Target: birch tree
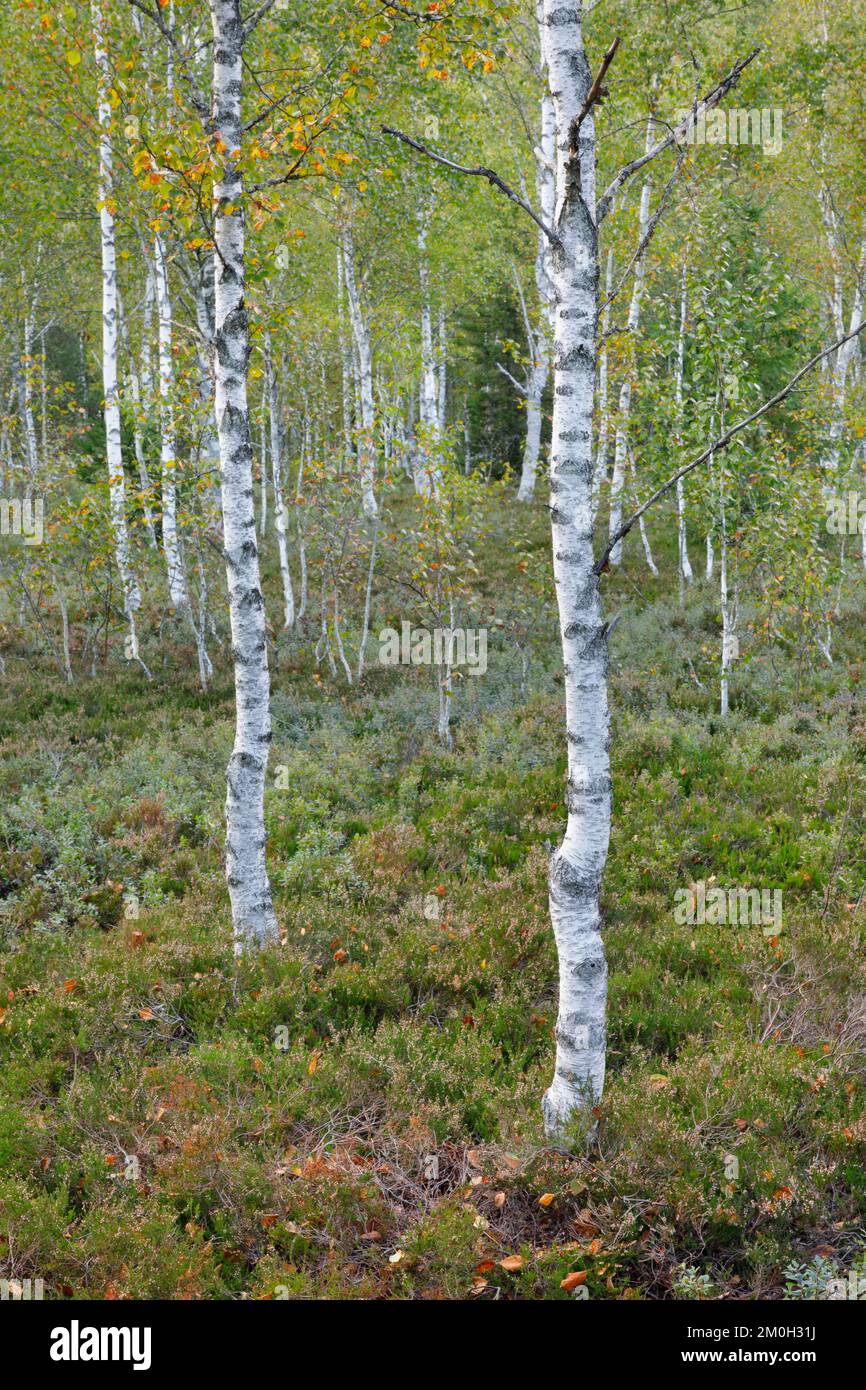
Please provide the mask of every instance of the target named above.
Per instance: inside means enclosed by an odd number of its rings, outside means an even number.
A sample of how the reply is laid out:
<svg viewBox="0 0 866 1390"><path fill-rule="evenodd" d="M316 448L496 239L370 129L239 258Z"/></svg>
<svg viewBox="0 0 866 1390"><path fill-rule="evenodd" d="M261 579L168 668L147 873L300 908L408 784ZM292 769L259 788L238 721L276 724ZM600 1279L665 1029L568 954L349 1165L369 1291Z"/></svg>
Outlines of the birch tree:
<svg viewBox="0 0 866 1390"><path fill-rule="evenodd" d="M599 582L614 549L660 493L654 494L611 537L601 557L595 558L593 536L593 418L596 375L599 277L598 228L629 178L685 135L688 121L680 122L617 173L597 201L594 107L620 40L611 45L593 81L583 42L581 3L565 9L554 0L544 0L543 12L549 84L556 124L556 199L552 226L490 168L464 166L389 126L384 129L454 171L486 179L527 212L550 240L554 303L554 398L549 469L553 565L563 658L567 755L567 825L562 844L551 852L548 873L550 914L559 963L559 996L554 1077L542 1101L545 1128L550 1136L562 1136L578 1112L591 1113L601 1097L604 1085L607 969L602 937L601 886L610 838L611 792L607 672L610 625L604 619ZM725 96L754 52L694 106L693 117L708 110ZM638 242L637 271L652 224L647 214L645 236Z"/></svg>
<svg viewBox="0 0 866 1390"><path fill-rule="evenodd" d="M293 586L288 558L287 523L287 513L284 494L282 466L283 452L283 441L280 416L278 383L273 357L272 343L268 332L265 339L265 378L269 417L272 472L275 512L275 526L284 604L284 627L291 631L295 622L295 606Z"/></svg>
<svg viewBox="0 0 866 1390"><path fill-rule="evenodd" d="M421 294L421 350L420 439L416 454L415 478L416 490L423 496L435 495L438 490L438 472L435 451L439 436L438 388L435 353L433 340L427 244L431 214L430 208L422 204L417 213L418 270Z"/></svg>
<svg viewBox="0 0 866 1390"><path fill-rule="evenodd" d="M271 734L267 640L253 501L252 443L247 390L249 331L245 294L245 224L241 167L244 29L238 0L209 0L213 33L212 123L215 164L213 194L215 310L215 407L220 450L222 516L234 668L236 717L235 740L227 771L226 824L226 873L231 902L236 955L277 940L278 932L266 863L264 791Z"/></svg>
<svg viewBox="0 0 866 1390"><path fill-rule="evenodd" d="M165 245L161 232L156 233L154 245L154 257L158 318L158 366L161 438L161 512L163 548L167 570L169 598L177 613L188 620L196 646L201 684L204 689L212 675L212 666L205 647L203 622L196 623L192 609L178 525L177 502L178 456L174 407L173 320Z"/></svg>
<svg viewBox="0 0 866 1390"><path fill-rule="evenodd" d="M612 537L622 524L622 494L628 458L628 436L633 387L633 371L628 365L620 389L615 434L613 468L610 487L609 532ZM638 226L638 249L627 323L630 351L633 352L639 325L645 278L645 262L643 251L649 225L650 211L651 181L648 175L643 182L640 199ZM652 150L654 121L651 114L647 122L646 137L646 153ZM611 563L620 564L622 556L622 545L618 542L611 551Z"/></svg>
<svg viewBox="0 0 866 1390"><path fill-rule="evenodd" d="M112 110L109 95L111 84L111 66L106 46L103 0L92 0L91 13L98 92L97 112L99 132L99 205L102 284L102 374L110 512L115 557L129 630L126 648L128 659L140 661L135 616L141 602L139 585L133 572L126 512L126 492L121 445L121 427L118 376L118 330L119 324L115 221L116 209L113 185L113 156L111 138Z"/></svg>
<svg viewBox="0 0 866 1390"><path fill-rule="evenodd" d="M531 364L526 396L526 438L517 497L519 501L529 501L533 498L539 457L542 426L542 401L548 377L553 308L553 290L551 274L549 240L540 227L537 232L534 270L538 304L538 327L529 337ZM534 150L537 201L541 217L548 225L552 225L555 208L555 157L556 134L554 104L548 89L543 12L540 3L537 7L540 67L540 76L544 87L540 101L539 140Z"/></svg>
<svg viewBox="0 0 866 1390"><path fill-rule="evenodd" d="M688 301L687 288L687 269L684 262L682 271L680 305L679 331L677 345L675 384L675 405L680 447L682 447L684 416L684 371L685 337ZM685 585L692 581L694 574L688 557L684 483L681 478L676 484L676 498L678 561L680 604L684 603ZM708 532L707 545L711 544Z"/></svg>
<svg viewBox="0 0 866 1390"><path fill-rule="evenodd" d="M342 228L343 271L353 337L357 354L361 425L359 440L358 459L363 513L368 520L374 520L379 514L374 490L375 476L375 410L372 356L369 326L362 302L358 281L353 230L349 219Z"/></svg>

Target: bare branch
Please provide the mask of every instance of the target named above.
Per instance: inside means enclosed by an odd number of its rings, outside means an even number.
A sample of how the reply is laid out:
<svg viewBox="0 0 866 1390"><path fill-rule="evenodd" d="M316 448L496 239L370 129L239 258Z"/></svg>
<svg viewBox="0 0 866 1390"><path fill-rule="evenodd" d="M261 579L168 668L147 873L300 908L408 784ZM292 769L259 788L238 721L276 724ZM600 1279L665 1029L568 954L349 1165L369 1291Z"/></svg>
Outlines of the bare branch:
<svg viewBox="0 0 866 1390"><path fill-rule="evenodd" d="M599 104L607 94L607 89L603 87L603 80L622 40L617 36L612 43L603 58L599 71L588 92L580 112L572 123L569 135L569 144L571 152L576 152L579 132L583 121L595 104Z"/></svg>
<svg viewBox="0 0 866 1390"><path fill-rule="evenodd" d="M265 0L243 25L242 36L242 43L245 44L250 35L273 7L277 0Z"/></svg>
<svg viewBox="0 0 866 1390"><path fill-rule="evenodd" d="M639 261L647 247L654 233L663 211L670 193L679 175L686 153L686 147L682 146L678 148L678 155L675 167L663 191L656 209L638 246L616 286L599 307L599 315L615 299L622 289L633 269Z"/></svg>
<svg viewBox="0 0 866 1390"><path fill-rule="evenodd" d="M527 389L505 368L503 364L497 361L495 365L498 369L511 383L522 397L526 398L528 395Z"/></svg>
<svg viewBox="0 0 866 1390"><path fill-rule="evenodd" d="M866 329L866 319L852 331L816 355L800 368L785 386L748 416L734 425L711 443L700 455L675 473L651 495L617 531L610 539L602 555L593 568L598 575L606 568L611 552L653 504L667 494L675 484L717 453L726 448L733 438L785 399L804 376L820 362Z"/></svg>
<svg viewBox="0 0 866 1390"><path fill-rule="evenodd" d="M700 115L715 107L737 83L743 71L754 59L761 50L756 47L746 58L737 61L731 70L700 102L696 102L685 118L669 130L667 135L652 148L626 165L618 172L597 204L596 222L600 224L610 209L610 205L617 192L632 175L674 143L678 143L687 133L692 123L697 121Z"/></svg>
<svg viewBox="0 0 866 1390"><path fill-rule="evenodd" d="M396 129L383 125L381 129L383 133L397 138L414 149L454 172L485 178L504 193L507 197L528 214L554 246L560 246L560 240L557 235L519 194L507 184L492 170L483 166L473 167L463 166Z"/></svg>

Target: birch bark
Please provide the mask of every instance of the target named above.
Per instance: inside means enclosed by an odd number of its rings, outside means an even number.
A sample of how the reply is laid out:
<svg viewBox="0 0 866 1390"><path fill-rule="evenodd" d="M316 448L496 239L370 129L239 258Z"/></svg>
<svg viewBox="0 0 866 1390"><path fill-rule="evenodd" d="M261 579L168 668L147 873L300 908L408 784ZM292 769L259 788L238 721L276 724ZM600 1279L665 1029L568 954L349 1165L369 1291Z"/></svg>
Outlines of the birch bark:
<svg viewBox="0 0 866 1390"><path fill-rule="evenodd" d="M560 963L555 1074L542 1103L546 1130L558 1136L576 1111L596 1106L602 1092L605 1068L605 1020L607 969L601 936L600 885L609 843L611 807L607 681L608 658L607 635L593 553L592 500L593 461L592 436L598 305L598 249L595 216L595 131L591 110L580 123L573 150L572 135L592 80L583 44L581 5L561 6L558 0L544 0L543 14L550 89L555 114L557 137L555 230L559 239L552 256L554 291L554 394L550 467L550 485L553 563L563 652L567 750L567 826L563 843L552 853L549 868L550 913Z"/></svg>
<svg viewBox="0 0 866 1390"><path fill-rule="evenodd" d="M209 0L214 43L212 114L216 162L214 187L215 361L215 406L220 448L222 510L236 698L236 737L227 772L226 822L227 881L231 900L236 955L279 939L267 870L264 818L264 790L271 734L265 607L261 589L253 499L252 450L247 392L249 333L245 294L245 231L242 176L239 166L242 137L241 109L243 32L239 0Z"/></svg>
<svg viewBox="0 0 866 1390"><path fill-rule="evenodd" d="M167 571L169 596L172 606L181 614L190 605L181 554L177 523L177 498L176 483L177 455L174 410L174 379L172 349L172 309L164 244L161 235L157 233L154 244L154 260L158 318L158 362L161 444L161 493L162 539Z"/></svg>
<svg viewBox="0 0 866 1390"><path fill-rule="evenodd" d="M609 370L608 351L604 339L609 326L610 308L608 301L612 290L613 278L613 251L611 247L607 253L605 279L605 305L602 315L601 329L602 341L598 376L599 418L597 449L593 485L593 516L597 515L602 485L607 481L607 468L609 429Z"/></svg>
<svg viewBox="0 0 866 1390"><path fill-rule="evenodd" d="M266 386L269 407L271 454L275 513L275 526L284 602L284 627L290 630L295 623L295 607L293 587L288 560L287 535L287 514L283 490L282 465L282 431L280 425L279 396L270 337L268 333L265 340Z"/></svg>
<svg viewBox="0 0 866 1390"><path fill-rule="evenodd" d="M427 249L429 210L423 209L419 212L418 227L419 278L421 291L421 344L422 372L420 396L420 412L421 436L416 454L415 473L416 490L425 497L438 494L439 475L434 450L439 435L438 392L435 355L433 345Z"/></svg>
<svg viewBox="0 0 866 1390"><path fill-rule="evenodd" d="M633 385L633 370L628 366L620 391L614 450L614 460L610 491L609 532L613 537L622 525L622 494L627 462L628 433ZM628 319L629 341L634 351L639 322L645 275L644 255L640 254L636 263ZM641 193L638 230L638 247L643 244L649 224L651 180L648 175L644 180ZM612 564L620 564L622 557L622 543L618 542L611 551L610 559ZM651 117L647 121L646 153L653 148L653 121Z"/></svg>
<svg viewBox="0 0 866 1390"><path fill-rule="evenodd" d="M438 372L437 395L437 424L439 433L444 434L446 426L447 384L447 347L445 313L444 307L440 306L438 317Z"/></svg>
<svg viewBox="0 0 866 1390"><path fill-rule="evenodd" d="M684 369L685 331L687 315L687 268L684 263L682 273L680 312L680 321L677 351L677 362L675 384L675 404L680 447L682 450L684 418ZM692 581L693 573L688 554L685 510L684 479L678 479L676 486L676 496L679 586L680 604L684 604L686 584Z"/></svg>
<svg viewBox="0 0 866 1390"><path fill-rule="evenodd" d="M342 232L343 270L353 336L357 353L361 424L359 440L359 466L363 512L369 521L375 519L379 513L374 491L375 473L375 412L372 356L369 327L363 309L357 279L354 241L351 224L347 223Z"/></svg>
<svg viewBox="0 0 866 1390"><path fill-rule="evenodd" d="M553 309L553 289L548 238L539 230L535 262L535 276L538 299L539 324L530 346L532 361L526 400L526 436L517 501L530 501L534 494L542 427L542 401L549 371ZM556 152L556 125L554 107L549 91L545 90L541 100L539 142L535 150L537 196L540 214L546 225L551 227L555 214L556 184L555 168ZM541 74L546 85L547 77L543 7L540 3L537 7Z"/></svg>
<svg viewBox="0 0 866 1390"><path fill-rule="evenodd" d="M149 543L155 550L157 546L153 516L151 508L152 489L144 449L142 430L143 409L140 380L135 357L132 351L121 299L118 294L118 317L121 337L127 362L127 378L130 389L132 404L134 449L143 499L142 506Z"/></svg>
<svg viewBox="0 0 866 1390"><path fill-rule="evenodd" d="M121 431L118 380L118 311L111 129L112 115L109 97L111 70L104 37L104 18L101 0L92 0L91 13L98 87L99 165L99 195L102 283L102 355L104 411L109 488L109 505L115 556L130 630L126 649L129 660L140 660L134 614L140 605L140 590L132 569L126 513L126 495L121 446Z"/></svg>

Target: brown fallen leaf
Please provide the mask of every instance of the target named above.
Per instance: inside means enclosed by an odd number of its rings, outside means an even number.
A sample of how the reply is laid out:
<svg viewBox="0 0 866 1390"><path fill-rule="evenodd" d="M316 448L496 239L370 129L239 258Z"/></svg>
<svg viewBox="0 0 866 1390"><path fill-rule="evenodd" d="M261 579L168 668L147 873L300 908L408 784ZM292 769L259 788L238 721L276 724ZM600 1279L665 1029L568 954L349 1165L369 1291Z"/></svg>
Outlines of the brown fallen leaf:
<svg viewBox="0 0 866 1390"><path fill-rule="evenodd" d="M568 1274L560 1283L560 1288L568 1292L585 1283L587 1278L587 1271L577 1271Z"/></svg>
<svg viewBox="0 0 866 1390"><path fill-rule="evenodd" d="M521 1255L517 1254L508 1256L499 1261L499 1265L507 1272L516 1272L523 1268L524 1261Z"/></svg>

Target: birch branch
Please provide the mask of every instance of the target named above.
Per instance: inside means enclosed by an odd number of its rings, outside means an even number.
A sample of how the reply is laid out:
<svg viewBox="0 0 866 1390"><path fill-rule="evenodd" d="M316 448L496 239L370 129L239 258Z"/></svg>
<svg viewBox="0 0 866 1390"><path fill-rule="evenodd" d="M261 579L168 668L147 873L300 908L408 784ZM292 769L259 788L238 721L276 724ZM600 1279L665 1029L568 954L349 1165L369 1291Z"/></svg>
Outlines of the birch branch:
<svg viewBox="0 0 866 1390"><path fill-rule="evenodd" d="M679 175L686 153L686 147L682 146L678 148L677 163L662 193L658 204L644 235L614 290L606 297L599 307L599 316L618 295L643 255L657 227L672 189Z"/></svg>
<svg viewBox="0 0 866 1390"><path fill-rule="evenodd" d="M242 44L245 44L250 35L273 7L277 0L264 0L257 10L250 16L243 26L243 31Z"/></svg>
<svg viewBox="0 0 866 1390"><path fill-rule="evenodd" d="M798 370L785 386L748 416L735 424L710 444L701 454L675 473L652 494L618 529L610 539L604 551L594 567L595 574L600 574L606 568L611 552L654 503L664 496L682 479L720 451L726 448L733 438L764 415L788 396L801 379L811 371L816 365L866 329L866 319L855 329L814 356Z"/></svg>
<svg viewBox="0 0 866 1390"><path fill-rule="evenodd" d="M497 361L495 365L498 369L511 383L522 397L526 398L528 393L525 387L519 383L515 377L505 368L503 364Z"/></svg>
<svg viewBox="0 0 866 1390"><path fill-rule="evenodd" d="M558 236L519 194L494 171L484 166L470 167L461 165L444 155L439 153L397 129L383 125L381 129L383 133L394 137L452 171L466 175L485 178L528 214L553 245L559 246L560 240Z"/></svg>
<svg viewBox="0 0 866 1390"><path fill-rule="evenodd" d="M611 202L622 185L637 171L687 134L691 124L696 123L700 115L715 107L737 83L743 71L754 59L761 50L756 47L746 58L737 61L731 70L700 102L696 102L685 118L668 131L667 135L648 151L620 169L597 204L596 222L599 226L610 209Z"/></svg>

